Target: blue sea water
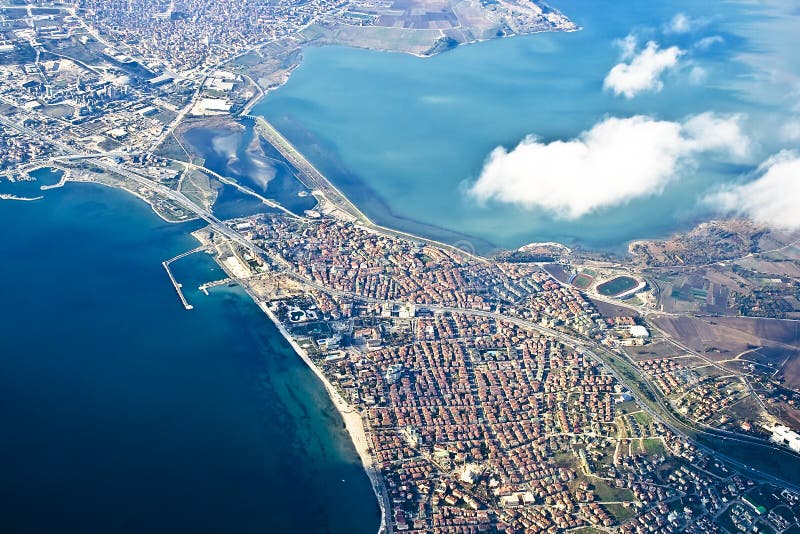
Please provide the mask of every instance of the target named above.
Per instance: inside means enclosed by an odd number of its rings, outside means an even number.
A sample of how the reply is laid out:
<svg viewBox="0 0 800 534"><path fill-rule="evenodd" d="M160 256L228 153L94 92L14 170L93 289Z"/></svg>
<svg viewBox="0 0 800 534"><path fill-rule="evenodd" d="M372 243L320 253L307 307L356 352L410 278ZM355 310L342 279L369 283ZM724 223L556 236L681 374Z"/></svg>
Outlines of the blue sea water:
<svg viewBox="0 0 800 534"><path fill-rule="evenodd" d="M269 321L240 288L218 287L207 297L195 288L224 275L208 254L194 254L172 265L194 310L184 310L160 262L198 245L188 233L196 223L176 225L163 222L145 204L124 192L95 185L71 184L45 193L45 199L33 202L0 201L0 293L3 301L0 328L0 532L268 532L375 533L379 520L377 503L340 418L322 387Z"/></svg>
<svg viewBox="0 0 800 534"><path fill-rule="evenodd" d="M579 32L538 34L464 46L432 58L335 47L306 49L302 63L284 86L269 94L253 112L264 115L377 222L451 241L463 241L466 233L478 249L518 246L528 242L553 240L618 251L631 239L663 236L716 214L700 200L721 184L746 179L753 167L778 150L798 145L780 138L781 126L799 115L800 64L795 55L800 43L800 16L795 3L784 0L761 2L714 1L643 2L636 0L560 0L551 3L584 28ZM573 138L608 116L625 117L641 114L675 122L706 111L724 114L745 113L744 128L756 143L750 160L738 166L711 159L658 192L572 220L547 212L491 202L482 205L464 193L479 175L487 155L497 146L512 148L530 133L546 141ZM620 48L614 41L634 32L642 44L652 38L663 47L678 46L687 51L678 69L663 75L664 89L628 100L603 90L603 78L620 59ZM676 35L664 28L680 12L692 22L690 31ZM693 67L705 69L706 78L699 82L690 75ZM700 43L707 37L714 40L704 49Z"/></svg>
<svg viewBox="0 0 800 534"><path fill-rule="evenodd" d="M188 313L181 306L159 262L196 246L185 225L167 225L126 193L86 184L47 192L42 202L0 202L0 293L3 297L0 337L0 530L20 532L375 532L379 521L375 500L339 418L320 385L257 308L238 288L219 287L208 297L193 288L223 275L208 256L194 255L172 265L195 309ZM286 86L271 94L258 108L377 221L453 241L470 240L478 249L517 245L534 240L559 240L615 250L629 239L669 233L708 215L696 200L716 184L737 178L749 168L710 165L653 196L573 221L560 220L549 214L497 205L480 206L464 196L465 185L476 178L488 153L497 145L512 147L531 132L546 140L571 138L606 116L645 113L673 121L701 111L748 114L748 127L759 141L756 159L785 147L776 127L797 110L797 11L784 2L660 2L565 0L554 4L585 28L572 34L542 34L463 47L431 59L331 47L307 50L303 63ZM632 32L689 49L701 38L719 35L724 41L691 58L710 73L705 84L691 85L683 71L665 77L665 90L629 101L602 92L602 79L619 57L614 41ZM227 152L218 146L214 169L240 178L300 210L306 207L280 161L257 170L239 147ZM680 10L703 23L690 34L666 36L661 27ZM227 190L216 208L223 217L262 209ZM38 197L40 183L2 184L0 191ZM58 176L43 172L39 178L52 183Z"/></svg>
<svg viewBox="0 0 800 534"><path fill-rule="evenodd" d="M35 198L42 195L41 186L55 185L59 182L63 174L62 170L48 167L44 167L29 173L26 179L19 179L13 182L5 179L0 179L0 194L8 194L24 198Z"/></svg>

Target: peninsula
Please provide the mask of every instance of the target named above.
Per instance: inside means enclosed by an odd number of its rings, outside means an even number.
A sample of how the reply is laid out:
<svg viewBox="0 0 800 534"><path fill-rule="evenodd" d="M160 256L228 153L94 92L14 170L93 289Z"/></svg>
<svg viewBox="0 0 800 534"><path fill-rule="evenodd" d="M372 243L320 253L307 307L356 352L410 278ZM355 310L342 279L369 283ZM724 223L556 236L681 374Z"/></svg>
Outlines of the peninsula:
<svg viewBox="0 0 800 534"><path fill-rule="evenodd" d="M194 234L202 250L211 253L227 276L200 286L206 292L229 282L244 288L325 386L357 449L382 510L381 532L721 532L739 528L788 532L799 529L800 461L797 366L798 261L796 233L772 231L741 220L715 222L671 241L632 244L635 259L606 257L551 243L537 243L492 257L375 224L265 119L248 114L254 103L292 71L303 46L334 43L431 55L461 43L537 31L577 29L564 15L540 2L316 2L235 3L244 13L231 19L231 3L82 1L76 7L30 5L1 8L11 25L0 68L1 172L14 180L41 166L65 170L63 181L90 181L124 189L145 200L165 221L205 221ZM253 152L271 150L315 205L298 211L208 168L186 133L200 127L254 130ZM225 186L261 204L257 214L223 219L214 204ZM171 283L187 313L197 313L168 265L176 258L164 260L166 291Z"/></svg>

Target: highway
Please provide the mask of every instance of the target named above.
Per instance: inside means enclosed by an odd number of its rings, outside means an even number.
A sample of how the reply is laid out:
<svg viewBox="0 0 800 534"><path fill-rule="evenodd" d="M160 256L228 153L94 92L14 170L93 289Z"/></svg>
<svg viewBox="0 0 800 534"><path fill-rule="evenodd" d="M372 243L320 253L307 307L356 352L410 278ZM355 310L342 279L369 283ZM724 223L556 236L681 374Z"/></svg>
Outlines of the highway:
<svg viewBox="0 0 800 534"><path fill-rule="evenodd" d="M224 184L230 185L240 191L257 198L266 205L282 212L289 217L302 220L306 219L289 210L279 203L265 197L249 188L244 186L233 180L225 177L205 167L179 160L169 160L182 165L188 168L197 170L213 177Z"/></svg>
<svg viewBox="0 0 800 534"><path fill-rule="evenodd" d="M784 448L755 439L744 439L739 435L729 437L716 432L690 427L675 417L659 395L655 391L651 392L662 410L658 413L649 406L644 399L639 399L641 406L654 418L663 422L677 434L690 441L706 453L723 460L753 477L800 492L800 485L759 471L717 450L707 446L690 437L691 433L705 434L713 437L743 442L763 448L768 452L786 454L797 460ZM620 384L624 384L633 392L638 390L637 386L632 386L615 365L587 346L585 341L558 331L521 318L483 310L432 305L423 306L435 312L446 313L459 313L505 321L549 336L603 364ZM199 208L181 194L159 185L115 165L110 170L125 175L150 187L156 184L156 190L194 212L209 223L216 230L229 239L256 253L259 253L274 260L278 259L273 253L253 243L207 211ZM401 301L387 301L365 297L355 293L335 290L313 281L288 269L281 269L283 274L307 286L329 294L374 303L385 303L403 305L408 303ZM285 261L280 257L279 262L286 266ZM645 380L652 391L652 386Z"/></svg>
<svg viewBox="0 0 800 534"><path fill-rule="evenodd" d="M255 252L269 254L233 230L207 210L195 204L181 193L153 181L147 177L132 171L112 161L108 161L107 154L89 154L83 153L61 142L0 116L0 123L24 133L49 143L58 148L74 159L94 158L93 164L105 170L122 176L171 200L188 211L193 213L204 220L214 229L229 239ZM56 160L64 157L59 156L51 159Z"/></svg>
<svg viewBox="0 0 800 534"><path fill-rule="evenodd" d="M109 172L118 174L172 201L207 222L211 228L231 241L257 254L261 254L274 260L285 266L285 261L247 239L215 216L208 210L196 205L181 193L154 182L147 177L124 167L109 158L119 154L113 153L85 154L63 143L0 116L0 123L51 144L67 155L53 157L54 161L67 158L72 160L92 158L95 165ZM763 447L767 453L786 453L785 449L762 442L753 442L738 436L734 438L691 427L675 418L659 395L653 394L660 408L658 413L650 407L644 399L638 399L645 410L656 419L665 422L675 433L688 439L700 449L735 466L752 477L800 491L800 487L796 484L759 471L717 450L712 449L689 437L689 433L700 433L719 438L742 441L754 446ZM426 305L425 308L442 313L458 313L506 321L551 337L570 347L574 348L602 363L619 382L626 385L632 391L637 391L637 387L631 385L613 363L586 346L586 341L517 317L481 310L433 305ZM385 301L367 298L354 293L338 291L319 284L287 269L281 269L284 274L308 287L327 293L368 302L399 304L407 304L401 301ZM373 230L429 243L453 250L452 246L383 228L365 218L361 222ZM485 261L489 261L456 249L458 253ZM330 184L321 174L316 173L325 183ZM196 166L192 166L204 172L209 170ZM333 188L341 197L346 198L339 191ZM347 199L345 204L353 206ZM356 213L362 213L355 208Z"/></svg>
<svg viewBox="0 0 800 534"><path fill-rule="evenodd" d="M748 465L720 451L698 442L692 435L703 434L714 438L740 442L765 449L766 454L784 454L789 460L800 461L800 459L782 447L765 442L759 439L720 431L692 427L677 419L646 378L639 374L660 408L657 412L642 398L637 399L643 409L656 420L661 421L676 434L691 442L701 450L713 457L721 459L752 477L800 492L800 485L754 469ZM608 357L602 356L588 346L587 341L521 318L490 311L434 305L416 305L439 313L457 313L505 321L540 333L557 340L566 346L577 350L596 361L600 362L619 383L625 385L630 391L635 392L641 388L632 384ZM329 294L370 303L383 303L403 305L408 303L401 301L389 301L366 297L351 292L334 290L287 269L283 269L283 274L309 287ZM263 253L267 252L259 249Z"/></svg>
<svg viewBox="0 0 800 534"><path fill-rule="evenodd" d="M720 458L754 476L754 470L749 466L719 451L706 446L690 436L694 434L703 434L714 438L735 441L762 448L769 453L786 455L789 460L800 461L800 457L793 454L786 449L757 438L715 429L693 427L678 419L649 381L640 373L636 375L644 382L658 405L659 411L654 410L647 404L646 399L638 399L644 410L656 419L663 422L677 434L687 439L706 452ZM621 370L607 357L602 356L590 348L584 340L521 318L500 313L468 308L462 308L433 305L416 305L440 313L457 313L505 321L540 333L555 339L567 346L575 349L603 364L619 383L625 385L630 391L635 392L640 389L638 385L632 385ZM351 292L332 289L305 277L285 267L281 272L299 283L325 293L341 297L377 304L385 303L402 306L409 303L402 301L384 300L367 297ZM800 493L800 485L776 477L765 473L757 472L758 476L765 480L793 488ZM258 246L260 252L275 260L275 256ZM617 358L625 359L625 355L616 355ZM280 257L280 264L287 265Z"/></svg>

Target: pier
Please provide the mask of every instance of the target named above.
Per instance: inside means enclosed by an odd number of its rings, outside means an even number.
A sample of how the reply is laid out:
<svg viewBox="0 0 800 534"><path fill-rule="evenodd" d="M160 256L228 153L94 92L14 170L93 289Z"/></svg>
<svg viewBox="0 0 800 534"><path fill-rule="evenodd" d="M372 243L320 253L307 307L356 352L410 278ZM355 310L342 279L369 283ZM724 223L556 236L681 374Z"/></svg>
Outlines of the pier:
<svg viewBox="0 0 800 534"><path fill-rule="evenodd" d="M63 187L69 179L72 171L68 169L63 169L53 165L53 167L58 169L62 171L62 175L60 179L56 184L44 185L40 186L40 190L44 191L46 190L58 188Z"/></svg>
<svg viewBox="0 0 800 534"><path fill-rule="evenodd" d="M230 278L226 278L219 280L210 282L202 284L197 288L201 291L206 295L210 295L209 294L208 290L215 287L231 283L234 281Z"/></svg>
<svg viewBox="0 0 800 534"><path fill-rule="evenodd" d="M189 304L182 291L182 284L178 283L174 277L169 267L169 262L165 260L162 264L166 271L180 299L186 310L190 310L194 307L190 304Z"/></svg>
<svg viewBox="0 0 800 534"><path fill-rule="evenodd" d="M168 260L161 262L170 279L178 295L181 302L186 310L192 310L193 306L188 301L182 291L182 284L177 281L174 276L169 267L169 265L173 262L195 253L206 250L206 247L202 246L178 255Z"/></svg>
<svg viewBox="0 0 800 534"><path fill-rule="evenodd" d="M10 194L0 194L0 200L5 200L28 201L35 201L40 200L44 198L43 196L31 197L21 197L16 195Z"/></svg>

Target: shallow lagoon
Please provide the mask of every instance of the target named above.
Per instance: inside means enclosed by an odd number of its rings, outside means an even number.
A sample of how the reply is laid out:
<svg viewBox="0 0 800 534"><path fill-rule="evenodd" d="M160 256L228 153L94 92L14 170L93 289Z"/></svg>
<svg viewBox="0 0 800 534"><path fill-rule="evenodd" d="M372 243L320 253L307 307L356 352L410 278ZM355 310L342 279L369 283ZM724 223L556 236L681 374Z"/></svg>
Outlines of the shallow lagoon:
<svg viewBox="0 0 800 534"><path fill-rule="evenodd" d="M268 95L253 112L264 115L377 222L454 242L468 240L477 248L514 247L532 241L558 241L620 251L630 239L667 235L714 214L699 201L722 183L741 180L764 158L793 144L779 138L779 127L796 104L796 90L800 85L800 67L791 56L800 44L798 14L786 0L753 5L743 2L660 2L565 0L553 4L583 27L580 32L540 34L465 46L432 58L332 47L310 48L286 85ZM669 184L663 191L571 221L538 210L527 210L491 202L483 206L465 195L466 186L476 179L488 154L497 145L511 148L530 133L546 141L572 138L605 117L645 114L672 121L705 111L747 114L746 128L758 143L750 163L735 166L710 159L694 172ZM676 45L688 51L684 67L664 77L664 90L628 100L603 91L603 78L619 58L620 48L613 42L632 32L666 46ZM671 35L662 27L681 11L697 22L693 32ZM692 82L687 69L700 65L708 74L702 83ZM716 40L704 50L697 44L707 36Z"/></svg>

